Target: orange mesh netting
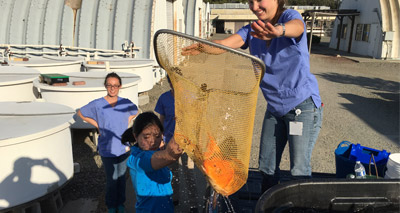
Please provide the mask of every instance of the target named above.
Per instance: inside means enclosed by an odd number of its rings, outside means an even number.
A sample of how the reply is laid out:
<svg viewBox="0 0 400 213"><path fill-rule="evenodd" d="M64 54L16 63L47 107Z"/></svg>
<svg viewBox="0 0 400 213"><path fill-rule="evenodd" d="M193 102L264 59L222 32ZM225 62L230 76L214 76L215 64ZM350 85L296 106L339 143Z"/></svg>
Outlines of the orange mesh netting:
<svg viewBox="0 0 400 213"><path fill-rule="evenodd" d="M254 120L259 84L265 69L263 62L257 58L249 55L211 42L180 33L168 30L160 30L155 34L154 46L158 64L167 71L174 89L176 125L174 138L206 176L210 183L217 192L225 196L230 195L239 190L247 181ZM224 53L218 54L211 54L203 53L188 56L182 55L182 49L193 44L214 48Z"/></svg>

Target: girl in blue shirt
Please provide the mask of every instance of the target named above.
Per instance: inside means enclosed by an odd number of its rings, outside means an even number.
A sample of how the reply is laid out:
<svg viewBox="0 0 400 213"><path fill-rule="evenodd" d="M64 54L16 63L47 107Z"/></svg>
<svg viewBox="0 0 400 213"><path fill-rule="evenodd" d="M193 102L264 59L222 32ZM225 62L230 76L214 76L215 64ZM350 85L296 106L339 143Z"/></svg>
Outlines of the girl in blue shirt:
<svg viewBox="0 0 400 213"><path fill-rule="evenodd" d="M92 101L79 109L78 115L85 121L96 127L99 131L98 144L97 148L101 157L105 169L106 177L106 195L105 199L108 210L111 213L118 211L119 213L124 212L125 192L125 185L126 181L125 177L126 169L126 162L129 155L129 146L121 144L121 137L128 126L131 120L135 117L138 112L137 106L128 99L122 98L118 96L119 91L122 85L121 79L116 73L112 72L106 76L104 84L107 90L107 95L98 99Z"/></svg>
<svg viewBox="0 0 400 213"><path fill-rule="evenodd" d="M266 72L260 84L261 89L268 104L263 123L260 145L259 162L259 168L263 176L262 190L264 191L279 182L279 167L285 146L289 142L290 162L290 169L293 179L306 178L311 178L311 155L322 124L322 105L317 80L310 72L309 55L307 45L306 26L301 16L297 11L284 8L284 0L248 0L249 8L259 19L240 29L237 33L222 40L214 40L214 42L233 48L249 48L251 54L263 60L266 66ZM195 55L203 52L215 54L223 53L223 50L200 44L195 44L188 47L183 48L183 55Z"/></svg>
<svg viewBox="0 0 400 213"><path fill-rule="evenodd" d="M172 186L174 191L173 197L173 201L175 206L179 204L180 190L180 185L182 180L187 180L186 185L190 188L192 188L193 196L186 197L189 201L188 200L191 210L189 211L196 211L197 194L195 191L194 172L194 164L193 160L188 157L187 154L183 154L180 162L176 162L168 166L172 172L174 177L172 182ZM167 80L171 88L172 89L162 94L159 98L156 104L154 111L160 114L160 120L164 127L164 142L168 142L173 137L175 129L175 114L174 91L169 76L167 76Z"/></svg>
<svg viewBox="0 0 400 213"><path fill-rule="evenodd" d="M182 150L173 138L161 149L160 149L163 139L163 126L157 116L152 112L143 112L135 120L132 129L132 133L137 143L131 148L131 154L126 165L130 168L130 175L136 195L137 202L135 206L137 212L156 213L160 212L173 213L174 209L172 198L173 191L171 186L172 174L167 166L175 162L182 155Z"/></svg>

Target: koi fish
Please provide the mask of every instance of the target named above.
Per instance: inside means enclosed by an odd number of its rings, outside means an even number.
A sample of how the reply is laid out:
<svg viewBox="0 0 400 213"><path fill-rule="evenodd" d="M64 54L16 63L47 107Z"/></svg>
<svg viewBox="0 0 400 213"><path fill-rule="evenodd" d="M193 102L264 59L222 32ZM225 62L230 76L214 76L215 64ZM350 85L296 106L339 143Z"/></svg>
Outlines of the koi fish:
<svg viewBox="0 0 400 213"><path fill-rule="evenodd" d="M208 136L210 140L207 146L207 149L203 156L204 156L203 165L205 175L206 174L214 188L217 192L225 196L232 194L238 189L232 185L236 182L234 180L235 170L234 168L236 163L226 156L223 155L215 140L212 136Z"/></svg>

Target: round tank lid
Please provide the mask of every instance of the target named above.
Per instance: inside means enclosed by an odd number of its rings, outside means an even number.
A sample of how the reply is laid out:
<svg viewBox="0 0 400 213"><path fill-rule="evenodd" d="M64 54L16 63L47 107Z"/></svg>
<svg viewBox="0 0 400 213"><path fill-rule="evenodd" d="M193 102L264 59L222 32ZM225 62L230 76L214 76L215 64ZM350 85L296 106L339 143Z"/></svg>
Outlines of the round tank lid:
<svg viewBox="0 0 400 213"><path fill-rule="evenodd" d="M5 101L7 102L0 102L0 116L17 116L36 115L34 116L43 115L49 115L70 114L74 114L75 110L67 106L59 104L42 101L38 101L16 102L9 102Z"/></svg>
<svg viewBox="0 0 400 213"><path fill-rule="evenodd" d="M109 62L110 68L116 68L114 69L121 68L135 68L140 67L153 66L156 62L152 59L145 59L125 58L111 58L109 59L99 59L87 61L84 62L84 66L90 68L105 68L106 64L106 62Z"/></svg>
<svg viewBox="0 0 400 213"><path fill-rule="evenodd" d="M31 83L39 76L27 75L14 75L10 74L8 75L4 75L0 74L0 87L3 86L8 86L22 84Z"/></svg>
<svg viewBox="0 0 400 213"><path fill-rule="evenodd" d="M40 83L38 79L33 80L33 85L38 88L47 90L58 91L74 91L78 92L87 91L100 91L98 90L104 91L106 90L104 86L104 80L108 72L73 72L69 73L62 73L65 75L69 76L69 81L66 86L54 86L43 83ZM115 72L120 76L122 80L122 88L130 87L136 85L141 82L141 78L137 75L132 73L122 72ZM73 81L85 81L85 85L73 85Z"/></svg>
<svg viewBox="0 0 400 213"><path fill-rule="evenodd" d="M26 74L39 76L40 74L40 72L36 69L27 67L19 66L0 66L0 75L9 74L20 75L24 75Z"/></svg>
<svg viewBox="0 0 400 213"><path fill-rule="evenodd" d="M24 142L55 133L69 127L74 122L73 117L75 110L67 106L48 102L0 102L0 127L1 131L0 138L0 147Z"/></svg>
<svg viewBox="0 0 400 213"><path fill-rule="evenodd" d="M82 63L85 59L85 57L79 56L52 56L46 55L42 57L44 58L53 60L62 61L68 61L73 62L80 61Z"/></svg>
<svg viewBox="0 0 400 213"><path fill-rule="evenodd" d="M14 58L9 60L8 63L13 66L23 66L32 67L57 66L66 65L77 64L82 63L82 60L79 59L75 60L68 60L52 58L40 57L29 57L28 60L18 60Z"/></svg>
<svg viewBox="0 0 400 213"><path fill-rule="evenodd" d="M108 72L71 72L63 74L72 77L82 78L95 79L102 79L104 84L105 77L110 73ZM136 74L127 72L114 72L117 74L123 79L127 78L140 79L140 76ZM124 80L122 83L124 84Z"/></svg>
<svg viewBox="0 0 400 213"><path fill-rule="evenodd" d="M35 69L25 67L13 66L0 66L0 86L8 86L26 83L31 82L40 75L39 71Z"/></svg>

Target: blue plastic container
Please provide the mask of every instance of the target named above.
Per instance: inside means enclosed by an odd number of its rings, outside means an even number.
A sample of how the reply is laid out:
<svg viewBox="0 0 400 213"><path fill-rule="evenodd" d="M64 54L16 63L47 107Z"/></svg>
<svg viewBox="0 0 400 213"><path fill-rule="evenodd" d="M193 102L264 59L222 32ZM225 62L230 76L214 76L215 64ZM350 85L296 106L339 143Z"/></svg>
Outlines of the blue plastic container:
<svg viewBox="0 0 400 213"><path fill-rule="evenodd" d="M349 158L350 153L351 149L352 143L348 141L342 141L338 146L335 151L335 155L336 173L336 178L345 178L349 174L354 173L354 169L355 161L351 161Z"/></svg>
<svg viewBox="0 0 400 213"><path fill-rule="evenodd" d="M355 144L357 145L352 144L350 155L349 159L353 161L359 161L364 164L369 164L371 156L373 153L376 164L386 164L388 160L388 158L390 154L385 150L380 151L375 149L370 148L361 146L360 144ZM373 162L372 159L371 162Z"/></svg>
<svg viewBox="0 0 400 213"><path fill-rule="evenodd" d="M359 144L353 144L348 141L342 141L338 146L335 152L336 174L336 178L345 178L349 174L354 174L354 167L357 160L358 160L362 163L366 170L366 174L369 175L369 163L371 155L373 153L376 164L378 172L378 176L383 177L386 166L390 153L386 152L386 150L378 151L380 150L373 149L366 147L364 147ZM371 163L371 175L376 175L375 168Z"/></svg>

